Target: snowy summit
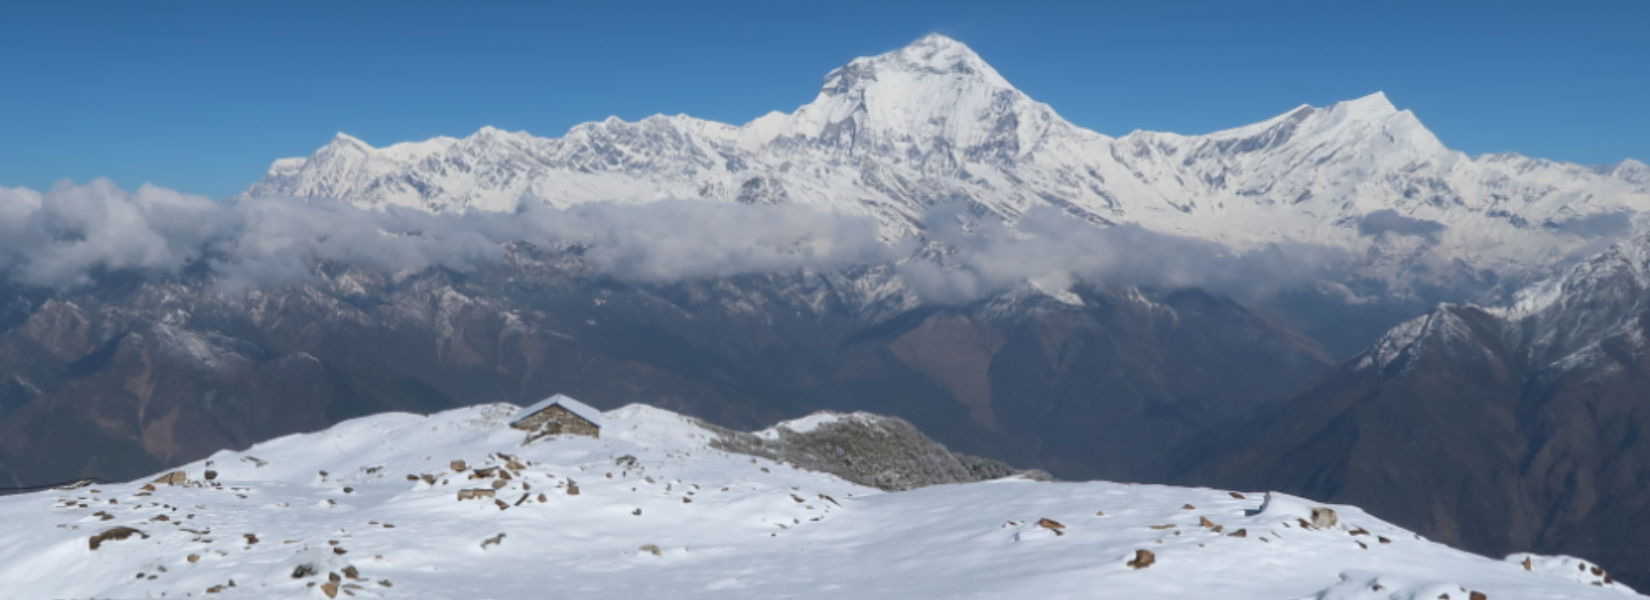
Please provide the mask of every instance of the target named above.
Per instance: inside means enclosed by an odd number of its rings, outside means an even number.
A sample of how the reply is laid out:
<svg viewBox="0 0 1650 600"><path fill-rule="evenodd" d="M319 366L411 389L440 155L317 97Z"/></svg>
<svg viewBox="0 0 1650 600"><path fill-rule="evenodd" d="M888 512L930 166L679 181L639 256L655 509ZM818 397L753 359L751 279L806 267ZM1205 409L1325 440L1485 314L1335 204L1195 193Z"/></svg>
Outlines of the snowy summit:
<svg viewBox="0 0 1650 600"><path fill-rule="evenodd" d="M601 414L602 436L553 435L527 443L510 425L520 408L486 404L433 415L385 414L344 422L326 431L284 437L131 483L88 486L0 498L0 588L11 598L540 598L573 594L583 598L1003 598L1457 599L1618 598L1633 594L1583 559L1517 555L1498 560L1468 554L1425 540L1349 506L1327 506L1280 494L1093 482L1042 482L1019 477L888 492L721 448L723 432L667 411L636 405ZM786 436L868 420L858 414L793 421Z"/></svg>

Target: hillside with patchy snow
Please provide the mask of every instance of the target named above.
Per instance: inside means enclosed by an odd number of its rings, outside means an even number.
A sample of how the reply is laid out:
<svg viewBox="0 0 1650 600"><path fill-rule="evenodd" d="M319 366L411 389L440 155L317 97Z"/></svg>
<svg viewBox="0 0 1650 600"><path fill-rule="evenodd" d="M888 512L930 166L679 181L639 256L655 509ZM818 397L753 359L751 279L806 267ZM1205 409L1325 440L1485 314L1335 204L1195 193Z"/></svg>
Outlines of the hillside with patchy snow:
<svg viewBox="0 0 1650 600"><path fill-rule="evenodd" d="M1616 598L1632 594L1585 560L1521 555L1495 560L1462 553L1382 522L1351 506L1323 506L1290 496L1147 485L1040 482L1018 477L889 493L763 459L712 448L719 434L677 414L637 405L606 412L601 439L559 436L524 445L525 433L506 426L517 407L486 404L428 416L392 413L352 420L320 432L282 437L239 452L226 451L158 478L0 498L0 589L14 598L536 598L574 594L586 598L691 597L734 598L1080 598L1431 599ZM770 440L811 430L817 419L756 434Z"/></svg>

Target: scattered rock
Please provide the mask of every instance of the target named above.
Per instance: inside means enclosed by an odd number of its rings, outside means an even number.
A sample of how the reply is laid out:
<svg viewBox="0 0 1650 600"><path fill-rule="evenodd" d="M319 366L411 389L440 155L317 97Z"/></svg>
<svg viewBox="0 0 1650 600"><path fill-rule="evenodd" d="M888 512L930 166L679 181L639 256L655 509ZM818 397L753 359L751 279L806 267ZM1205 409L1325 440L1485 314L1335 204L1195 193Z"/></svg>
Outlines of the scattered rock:
<svg viewBox="0 0 1650 600"><path fill-rule="evenodd" d="M1336 514L1332 509L1325 507L1314 507L1311 512L1312 519L1311 523L1313 527L1323 529L1332 528L1338 524L1338 518Z"/></svg>
<svg viewBox="0 0 1650 600"><path fill-rule="evenodd" d="M184 483L188 481L186 473L180 470L163 475L153 480L153 483L160 483L170 485L175 485Z"/></svg>
<svg viewBox="0 0 1650 600"><path fill-rule="evenodd" d="M1036 525L1051 530L1057 535L1063 535L1063 530L1066 526L1060 523L1047 518L1041 518Z"/></svg>
<svg viewBox="0 0 1650 600"><path fill-rule="evenodd" d="M648 552L655 556L662 556L662 551L656 544L645 544L640 546L638 550L640 552Z"/></svg>
<svg viewBox="0 0 1650 600"><path fill-rule="evenodd" d="M121 526L109 529L102 532L89 538L89 548L94 551L99 549L103 542L124 540L135 534L146 540L149 536L141 531L130 527Z"/></svg>
<svg viewBox="0 0 1650 600"><path fill-rule="evenodd" d="M462 489L457 492L457 499L461 501L466 500L482 498L495 498L495 491L491 489L473 488L471 489Z"/></svg>
<svg viewBox="0 0 1650 600"><path fill-rule="evenodd" d="M1229 492L1230 496L1235 499L1245 499L1245 496L1243 494L1236 492Z"/></svg>
<svg viewBox="0 0 1650 600"><path fill-rule="evenodd" d="M1155 554L1149 550L1140 549L1136 551L1134 559L1128 562L1126 565L1136 570L1148 567L1155 563Z"/></svg>
<svg viewBox="0 0 1650 600"><path fill-rule="evenodd" d="M1382 544L1390 544L1391 540L1383 536L1377 536L1378 542Z"/></svg>
<svg viewBox="0 0 1650 600"><path fill-rule="evenodd" d="M330 581L321 586L321 591L329 598L335 598L339 588L339 583Z"/></svg>
<svg viewBox="0 0 1650 600"><path fill-rule="evenodd" d="M505 537L505 533L501 532L484 540L481 544L481 548L485 550L488 546L499 545Z"/></svg>
<svg viewBox="0 0 1650 600"><path fill-rule="evenodd" d="M580 494L580 490L577 484L569 478L566 491L567 495L574 496Z"/></svg>
<svg viewBox="0 0 1650 600"><path fill-rule="evenodd" d="M1214 523L1205 517L1200 517L1199 525L1206 528L1212 528L1216 526Z"/></svg>
<svg viewBox="0 0 1650 600"><path fill-rule="evenodd" d="M1232 537L1245 538L1247 534L1246 529L1239 529L1229 534L1227 533L1228 537Z"/></svg>
<svg viewBox="0 0 1650 600"><path fill-rule="evenodd" d="M491 487L496 490L501 489L507 485L506 481L502 479L496 479L491 482Z"/></svg>
<svg viewBox="0 0 1650 600"><path fill-rule="evenodd" d="M454 460L450 462L450 469L455 472L461 472L467 469L466 463L462 460Z"/></svg>
<svg viewBox="0 0 1650 600"><path fill-rule="evenodd" d="M1533 571L1533 563L1530 557L1526 556L1522 564L1524 570L1529 571Z"/></svg>
<svg viewBox="0 0 1650 600"><path fill-rule="evenodd" d="M152 484L145 484L139 488L144 491L151 492L156 491L157 487Z"/></svg>
<svg viewBox="0 0 1650 600"><path fill-rule="evenodd" d="M543 503L547 502L547 496L541 492L537 497L537 502Z"/></svg>
<svg viewBox="0 0 1650 600"><path fill-rule="evenodd" d="M1185 510L1194 510L1197 508L1193 505L1188 503L1183 505L1182 509Z"/></svg>
<svg viewBox="0 0 1650 600"><path fill-rule="evenodd" d="M246 540L248 545L252 545L259 542L259 538L255 534L250 533L246 534L243 534Z"/></svg>
<svg viewBox="0 0 1650 600"><path fill-rule="evenodd" d="M1487 600L1487 595L1481 592L1475 591L1471 591L1469 594L1469 600Z"/></svg>
<svg viewBox="0 0 1650 600"><path fill-rule="evenodd" d="M204 473L204 478L209 481L215 480L218 476L218 472L214 470L206 470Z"/></svg>
<svg viewBox="0 0 1650 600"><path fill-rule="evenodd" d="M495 499L495 505L501 510L507 510L511 506L502 500Z"/></svg>
<svg viewBox="0 0 1650 600"><path fill-rule="evenodd" d="M199 561L201 557L197 554L190 554L186 556L186 561L189 563L195 563Z"/></svg>

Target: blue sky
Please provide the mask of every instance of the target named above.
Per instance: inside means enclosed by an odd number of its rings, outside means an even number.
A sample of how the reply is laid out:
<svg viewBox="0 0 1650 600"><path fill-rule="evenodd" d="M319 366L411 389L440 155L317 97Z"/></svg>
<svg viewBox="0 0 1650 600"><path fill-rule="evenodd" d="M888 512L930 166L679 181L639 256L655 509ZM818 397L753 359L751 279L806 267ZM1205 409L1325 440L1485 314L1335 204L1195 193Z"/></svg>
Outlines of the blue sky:
<svg viewBox="0 0 1650 600"><path fill-rule="evenodd" d="M0 185L45 188L59 180L109 177L128 189L145 182L215 197L230 196L256 180L275 157L307 155L340 130L378 145L442 135L465 136L485 125L558 137L572 125L613 115L629 120L666 112L741 124L771 110L790 110L811 100L824 73L856 57L892 50L933 31L968 43L1013 83L1079 125L1116 136L1138 129L1199 133L1247 124L1305 104L1322 105L1384 90L1400 108L1412 109L1447 145L1473 154L1506 151L1595 165L1650 154L1650 2L1374 2L1370 1L1270 2L1021 2L357 2L335 3L282 2L15 2L0 4Z"/></svg>

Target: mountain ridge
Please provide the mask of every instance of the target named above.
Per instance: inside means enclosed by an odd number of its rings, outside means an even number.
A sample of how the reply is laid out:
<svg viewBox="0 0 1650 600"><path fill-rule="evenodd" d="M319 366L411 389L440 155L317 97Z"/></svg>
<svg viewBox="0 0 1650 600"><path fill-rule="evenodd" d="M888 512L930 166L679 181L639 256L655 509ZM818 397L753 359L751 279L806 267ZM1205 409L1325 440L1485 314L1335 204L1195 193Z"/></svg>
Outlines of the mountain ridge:
<svg viewBox="0 0 1650 600"><path fill-rule="evenodd" d="M439 138L375 148L343 135L307 158L282 159L238 197L329 197L379 209L394 205L435 212L514 211L523 202L543 202L560 209L586 202L646 203L669 198L752 204L792 203L877 218L885 241L926 238L935 206L964 202L973 218L1013 222L1035 207L1051 207L1101 228L1130 223L1157 232L1209 240L1241 251L1286 243L1314 245L1348 252L1352 273L1334 293L1357 297L1386 295L1433 300L1501 301L1524 282L1536 280L1595 250L1597 241L1644 229L1650 204L1650 170L1633 160L1598 168L1506 154L1473 157L1448 149L1408 110L1400 110L1381 92L1319 108L1304 105L1258 123L1200 135L1139 131L1113 138L1075 125L1014 87L963 43L934 34L887 54L854 59L825 76L814 99L789 113L773 111L740 126L662 114L629 123L615 118L575 125L558 139L485 127L467 138Z"/></svg>

